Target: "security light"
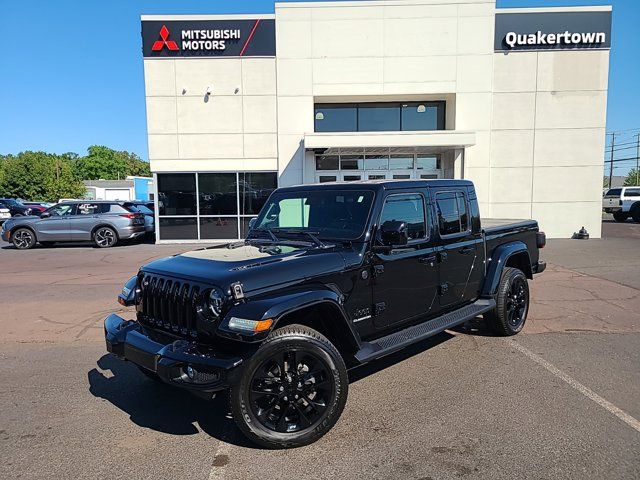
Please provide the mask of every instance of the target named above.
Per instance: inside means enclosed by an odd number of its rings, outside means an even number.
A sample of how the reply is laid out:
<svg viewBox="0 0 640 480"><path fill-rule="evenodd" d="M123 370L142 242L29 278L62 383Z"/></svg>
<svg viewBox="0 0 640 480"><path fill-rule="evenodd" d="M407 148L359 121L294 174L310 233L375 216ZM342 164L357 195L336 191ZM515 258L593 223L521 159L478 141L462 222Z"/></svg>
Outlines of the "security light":
<svg viewBox="0 0 640 480"><path fill-rule="evenodd" d="M315 119L318 120L322 120L324 119L324 115L323 112L317 112L315 116Z"/></svg>
<svg viewBox="0 0 640 480"><path fill-rule="evenodd" d="M421 104L422 105L418 105L417 110L418 113L422 113L426 112L426 108L425 105Z"/></svg>

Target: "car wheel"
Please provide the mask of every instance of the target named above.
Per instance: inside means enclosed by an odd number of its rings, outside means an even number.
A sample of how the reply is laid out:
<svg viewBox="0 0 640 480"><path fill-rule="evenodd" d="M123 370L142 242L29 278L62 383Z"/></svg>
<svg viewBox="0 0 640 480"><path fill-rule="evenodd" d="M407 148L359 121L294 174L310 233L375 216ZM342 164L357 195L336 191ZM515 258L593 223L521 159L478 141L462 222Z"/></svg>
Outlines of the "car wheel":
<svg viewBox="0 0 640 480"><path fill-rule="evenodd" d="M616 222L624 222L627 220L628 216L628 213L618 211L613 213L613 217Z"/></svg>
<svg viewBox="0 0 640 480"><path fill-rule="evenodd" d="M506 336L514 335L520 332L525 324L529 308L529 291L527 279L524 273L517 268L505 267L501 279L496 296L496 308L493 310L484 314L484 318L493 331L499 335Z"/></svg>
<svg viewBox="0 0 640 480"><path fill-rule="evenodd" d="M640 204L637 203L632 206L630 212L634 222L640 223Z"/></svg>
<svg viewBox="0 0 640 480"><path fill-rule="evenodd" d="M12 242L14 246L18 249L22 250L26 249L30 249L34 247L36 243L36 239L35 235L33 231L27 228L19 228L13 232L12 237Z"/></svg>
<svg viewBox="0 0 640 480"><path fill-rule="evenodd" d="M100 227L94 232L93 236L93 240L96 246L100 248L108 248L112 247L116 244L118 240L116 232L112 228L108 227Z"/></svg>
<svg viewBox="0 0 640 480"><path fill-rule="evenodd" d="M343 359L333 344L319 332L301 325L289 325L272 332L244 367L240 380L229 391L231 408L235 422L246 436L259 445L270 448L287 448L307 445L317 440L330 430L340 417L346 403L348 391L348 375Z"/></svg>

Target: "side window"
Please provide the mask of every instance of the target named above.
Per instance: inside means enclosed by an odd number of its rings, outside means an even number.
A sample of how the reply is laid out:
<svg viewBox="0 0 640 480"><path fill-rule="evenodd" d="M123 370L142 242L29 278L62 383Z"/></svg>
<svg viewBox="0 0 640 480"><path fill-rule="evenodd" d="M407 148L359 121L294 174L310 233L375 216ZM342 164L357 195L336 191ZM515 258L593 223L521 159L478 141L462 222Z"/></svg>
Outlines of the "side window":
<svg viewBox="0 0 640 480"><path fill-rule="evenodd" d="M93 203L82 203L77 205L76 215L94 215L100 213L100 205Z"/></svg>
<svg viewBox="0 0 640 480"><path fill-rule="evenodd" d="M436 195L436 202L438 213L438 218L440 234L444 236L464 232L469 229L469 219L468 206L465 194L461 192L438 192Z"/></svg>
<svg viewBox="0 0 640 480"><path fill-rule="evenodd" d="M605 197L619 197L621 194L622 190L619 188L615 188L607 191L607 192L605 195Z"/></svg>
<svg viewBox="0 0 640 480"><path fill-rule="evenodd" d="M130 213L130 211L122 205L113 203L114 204L106 203L102 203L99 213ZM131 211L135 212L138 211L134 208L132 208Z"/></svg>
<svg viewBox="0 0 640 480"><path fill-rule="evenodd" d="M52 215L50 216L61 216L68 215L72 214L73 210L73 205L67 204L60 204L52 207L47 210L46 211Z"/></svg>
<svg viewBox="0 0 640 480"><path fill-rule="evenodd" d="M627 197L640 197L640 188L626 188L625 191L624 196Z"/></svg>
<svg viewBox="0 0 640 480"><path fill-rule="evenodd" d="M426 221L424 203L422 195L418 194L400 194L396 195L391 195L386 198L382 213L380 219L380 226L387 221L401 221L407 223L408 235L409 240L413 240L425 238L426 234Z"/></svg>

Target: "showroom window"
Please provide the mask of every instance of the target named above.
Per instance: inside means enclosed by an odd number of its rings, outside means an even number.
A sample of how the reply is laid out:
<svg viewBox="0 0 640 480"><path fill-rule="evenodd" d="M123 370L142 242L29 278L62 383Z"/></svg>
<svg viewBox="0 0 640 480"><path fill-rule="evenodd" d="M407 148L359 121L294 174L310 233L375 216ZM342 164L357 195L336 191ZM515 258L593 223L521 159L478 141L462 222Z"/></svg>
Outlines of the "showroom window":
<svg viewBox="0 0 640 480"><path fill-rule="evenodd" d="M314 110L314 132L390 131L414 131L445 130L445 101L432 101L430 102L398 102L376 103L342 104L316 104Z"/></svg>
<svg viewBox="0 0 640 480"><path fill-rule="evenodd" d="M249 221L257 215L269 196L277 187L277 172L221 172L219 173L174 173L157 174L159 220L158 218L159 240L230 240L246 237Z"/></svg>

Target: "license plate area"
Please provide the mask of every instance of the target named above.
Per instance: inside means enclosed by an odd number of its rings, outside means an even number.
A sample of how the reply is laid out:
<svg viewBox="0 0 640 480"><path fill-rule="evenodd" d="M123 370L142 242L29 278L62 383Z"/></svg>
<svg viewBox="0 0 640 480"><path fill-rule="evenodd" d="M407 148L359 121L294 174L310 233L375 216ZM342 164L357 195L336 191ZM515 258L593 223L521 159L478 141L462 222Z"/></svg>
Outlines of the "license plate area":
<svg viewBox="0 0 640 480"><path fill-rule="evenodd" d="M157 370L157 355L146 352L138 349L128 344L125 344L124 353L126 359L149 370L156 372Z"/></svg>

